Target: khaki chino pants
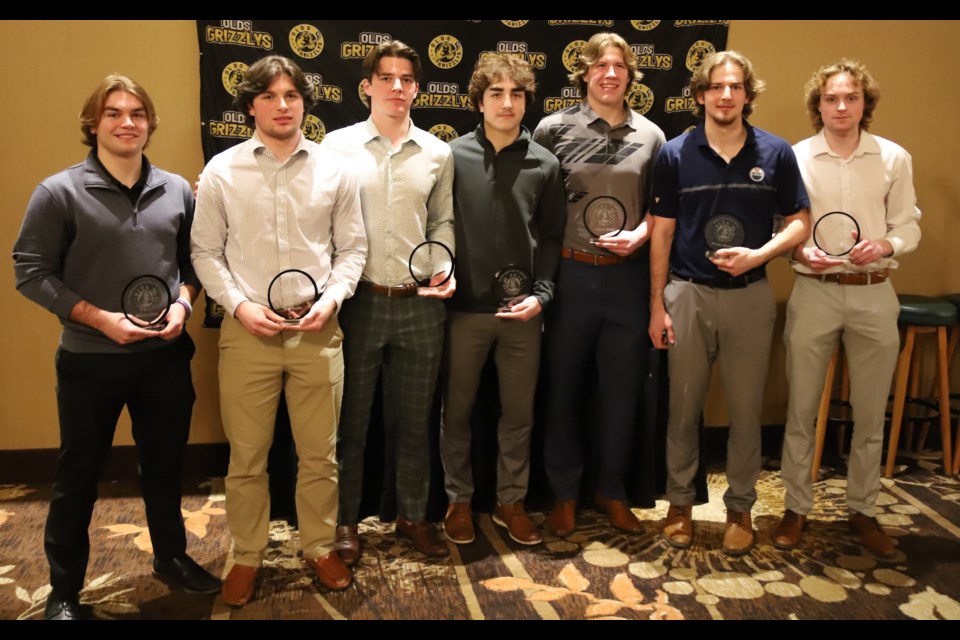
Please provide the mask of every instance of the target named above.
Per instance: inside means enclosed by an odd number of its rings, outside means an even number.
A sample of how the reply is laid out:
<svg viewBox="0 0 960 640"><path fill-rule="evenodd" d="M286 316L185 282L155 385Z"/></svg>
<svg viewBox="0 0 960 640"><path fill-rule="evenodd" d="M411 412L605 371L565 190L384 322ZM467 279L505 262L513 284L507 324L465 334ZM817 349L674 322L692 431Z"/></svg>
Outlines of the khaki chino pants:
<svg viewBox="0 0 960 640"><path fill-rule="evenodd" d="M221 327L219 372L222 418L231 453L226 485L227 520L234 540L235 563L251 566L259 566L268 541L269 499L267 460L273 437L276 415L281 389L285 394L299 462L296 503L304 559L322 556L333 549L338 505L337 468L335 450L343 387L342 334L335 316L318 332L284 331L273 337L252 336L234 317L226 316Z"/></svg>

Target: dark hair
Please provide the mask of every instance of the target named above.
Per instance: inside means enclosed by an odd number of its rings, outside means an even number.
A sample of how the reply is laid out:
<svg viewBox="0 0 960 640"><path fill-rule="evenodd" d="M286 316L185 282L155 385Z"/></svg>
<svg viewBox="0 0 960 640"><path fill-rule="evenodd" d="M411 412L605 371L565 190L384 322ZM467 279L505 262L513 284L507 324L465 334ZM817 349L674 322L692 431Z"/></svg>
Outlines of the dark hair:
<svg viewBox="0 0 960 640"><path fill-rule="evenodd" d="M530 105L534 99L536 84L534 73L531 64L524 59L505 53L487 53L481 55L476 64L469 83L468 92L469 100L475 110L479 111L483 99L483 95L487 88L499 80L506 79L512 80L525 94L525 104Z"/></svg>
<svg viewBox="0 0 960 640"><path fill-rule="evenodd" d="M82 143L95 149L97 149L97 136L90 130L98 126L104 110L104 106L109 95L116 91L124 91L137 97L143 105L147 115L148 127L147 141L144 148L149 144L150 137L156 129L159 121L152 101L145 89L127 76L116 74L110 74L101 81L86 100L79 115L81 130L83 134Z"/></svg>
<svg viewBox="0 0 960 640"><path fill-rule="evenodd" d="M304 107L304 118L317 102L315 88L296 63L285 57L277 55L271 55L260 59L251 66L244 74L243 79L237 86L234 101L235 108L243 113L247 123L251 128L255 128L255 121L249 112L255 98L260 94L268 90L273 81L280 75L285 75L289 77L300 94Z"/></svg>
<svg viewBox="0 0 960 640"><path fill-rule="evenodd" d="M743 117L748 118L752 115L754 103L759 95L765 88L765 82L754 75L751 62L747 57L736 51L728 50L714 53L707 55L691 76L689 87L690 92L696 99L701 96L710 88L710 78L713 70L717 67L732 63L737 64L743 71L743 79L746 96L748 100L743 108ZM704 115L703 106L695 99L694 114L698 118Z"/></svg>
<svg viewBox="0 0 960 640"><path fill-rule="evenodd" d="M859 127L866 131L872 121L872 116L880 98L880 90L868 68L858 61L847 59L842 59L835 63L822 67L815 72L805 86L805 101L808 114L816 131L820 131L824 125L819 109L822 92L829 78L838 74L847 74L855 85L859 87L863 93L864 103L863 115Z"/></svg>
<svg viewBox="0 0 960 640"><path fill-rule="evenodd" d="M362 78L371 82L378 69L380 60L385 57L395 57L409 60L413 68L414 79L419 82L422 72L422 67L419 56L415 50L400 40L394 40L378 44L367 54L362 64ZM361 91L361 99L366 106L370 106L368 97Z"/></svg>

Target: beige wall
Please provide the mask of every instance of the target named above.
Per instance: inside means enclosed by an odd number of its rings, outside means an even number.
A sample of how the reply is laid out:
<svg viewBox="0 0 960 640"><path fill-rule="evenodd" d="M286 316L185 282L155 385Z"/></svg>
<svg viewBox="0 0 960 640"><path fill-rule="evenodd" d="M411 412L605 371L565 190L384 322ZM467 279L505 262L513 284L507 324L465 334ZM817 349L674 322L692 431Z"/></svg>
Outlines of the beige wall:
<svg viewBox="0 0 960 640"><path fill-rule="evenodd" d="M859 57L871 66L884 92L872 130L901 144L913 153L924 235L920 252L905 257L895 282L899 291L929 294L960 290L960 228L956 223L960 202L960 188L952 152L960 143L960 122L951 115L960 95L960 88L943 73L960 32L959 22L767 22L733 21L729 43L750 57L769 88L759 101L753 122L794 142L811 134L802 106L801 87L814 68L842 55ZM106 22L0 22L0 27L0 58L6 62L7 90L0 111L7 126L0 162L2 208L0 212L0 247L9 255L29 196L39 180L82 159L86 148L80 145L76 116L83 98L100 78L114 70L134 77L150 91L162 120L149 150L152 162L188 177L197 175L203 164L199 140L199 57L195 25L192 21ZM58 446L53 360L60 323L14 291L10 262L0 285L0 307L4 310L0 343L0 449L46 448ZM191 320L191 331L199 344L193 367L198 398L191 442L221 442L216 383L216 332L201 330L199 313ZM783 421L785 390L782 349L778 333L768 389L767 423ZM793 282L788 268L781 262L769 269L779 298L785 301ZM712 392L707 422L721 425L725 419L719 385ZM131 442L126 421L118 434L118 442Z"/></svg>

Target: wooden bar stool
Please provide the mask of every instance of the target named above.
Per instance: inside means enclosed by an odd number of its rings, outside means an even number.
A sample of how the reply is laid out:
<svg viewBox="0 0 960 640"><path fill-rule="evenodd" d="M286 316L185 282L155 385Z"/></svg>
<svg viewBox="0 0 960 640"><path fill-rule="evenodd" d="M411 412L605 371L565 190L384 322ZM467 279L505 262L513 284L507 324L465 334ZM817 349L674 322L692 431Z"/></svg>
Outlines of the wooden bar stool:
<svg viewBox="0 0 960 640"><path fill-rule="evenodd" d="M956 324L948 331L947 362L948 367L954 355L960 335L960 324ZM958 429L954 437L954 443L956 447L953 457L953 474L960 474L960 422L958 422ZM954 401L960 400L960 394L950 392L949 396L951 408L950 413L951 419L960 418L960 410L954 408ZM928 434L929 422L924 422L919 436L917 450L920 451L924 448ZM950 294L941 297L954 305L958 311L958 323L960 323L960 294ZM938 398L938 391L939 371L937 376L933 379L926 397L931 398Z"/></svg>
<svg viewBox="0 0 960 640"><path fill-rule="evenodd" d="M884 476L890 478L893 473L905 405L907 400L907 390L912 367L914 374L911 386L915 394L919 384L919 375L921 371L919 363L911 367L917 335L932 333L937 334L937 381L939 388L939 399L937 405L939 410L945 474L949 474L952 469L951 435L947 347L947 329L957 323L958 308L945 299L903 294L898 296L900 304L899 324L904 331L904 343L899 356L896 374L890 437Z"/></svg>

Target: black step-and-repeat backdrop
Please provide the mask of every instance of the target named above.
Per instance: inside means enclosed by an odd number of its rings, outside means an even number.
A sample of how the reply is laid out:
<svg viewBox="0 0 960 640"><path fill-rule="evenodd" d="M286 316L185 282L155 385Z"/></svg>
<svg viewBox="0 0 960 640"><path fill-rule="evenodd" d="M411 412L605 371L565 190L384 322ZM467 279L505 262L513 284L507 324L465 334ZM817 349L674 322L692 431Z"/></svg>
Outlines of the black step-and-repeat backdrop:
<svg viewBox="0 0 960 640"><path fill-rule="evenodd" d="M536 70L539 87L535 103L528 106L524 123L532 130L543 115L580 103L580 94L566 79L587 39L598 31L614 31L623 36L637 55L644 77L627 97L631 107L658 124L671 139L692 124L693 97L686 90L691 71L707 54L726 47L729 20L425 20L270 21L241 19L197 21L200 48L202 143L205 160L252 135L241 114L232 108L233 94L247 67L264 55L279 54L295 60L314 82L320 100L305 122L306 136L319 142L326 133L367 118L369 112L361 100L361 61L376 43L400 38L419 52L424 68L413 116L417 125L448 141L473 129L479 120L468 103L467 86L475 62L483 52L501 51L527 59Z"/></svg>
<svg viewBox="0 0 960 640"><path fill-rule="evenodd" d="M527 59L535 69L539 86L535 103L527 106L524 123L532 130L542 116L580 103L579 93L566 78L586 41L598 31L614 31L623 36L637 55L644 77L627 97L631 107L661 126L669 140L692 125L693 98L686 89L691 73L707 54L727 47L728 20L594 20L306 21L217 20L197 22L200 47L202 143L205 160L252 135L243 116L231 106L234 92L248 66L266 54L280 54L295 60L314 82L319 100L303 127L308 138L319 142L327 132L367 119L369 112L361 100L361 61L377 43L398 38L419 51L424 71L412 116L417 125L448 141L473 129L480 120L468 104L467 87L475 61L486 51L501 51ZM650 378L638 391L644 395L644 413L633 448L634 468L625 482L632 504L649 507L663 490L666 405L658 390L665 389L666 366L654 356ZM473 468L476 481L475 507L484 510L495 504L498 399L495 373L488 362L473 419ZM366 453L363 515L378 512L388 520L396 515L392 488L394 471L390 431L382 426L380 406L376 406ZM270 466L273 517L295 516L292 499L296 473L290 470L291 441L285 418L280 416ZM430 519L442 518L446 503L437 448L440 417L436 408L432 421ZM534 427L528 504L544 505L548 493L541 457L543 424ZM582 496L592 496L591 478L600 461L589 454ZM218 326L223 309L208 303L205 326ZM697 480L698 500L707 499L703 470Z"/></svg>

